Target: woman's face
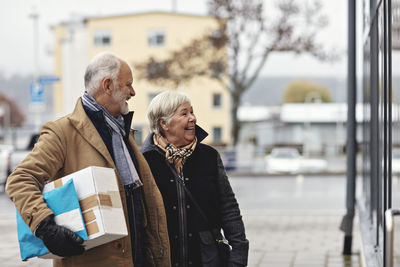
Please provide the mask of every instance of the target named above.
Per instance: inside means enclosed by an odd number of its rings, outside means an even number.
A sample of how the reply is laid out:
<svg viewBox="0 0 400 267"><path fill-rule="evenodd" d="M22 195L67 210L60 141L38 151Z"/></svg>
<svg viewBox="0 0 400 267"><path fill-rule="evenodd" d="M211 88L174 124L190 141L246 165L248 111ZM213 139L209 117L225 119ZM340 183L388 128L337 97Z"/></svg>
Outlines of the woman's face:
<svg viewBox="0 0 400 267"><path fill-rule="evenodd" d="M186 145L190 143L194 140L195 136L195 132L196 118L193 111L193 107L187 102L178 107L174 113L169 123L162 121L161 123L165 136L169 143L170 143L177 147L181 147Z"/></svg>

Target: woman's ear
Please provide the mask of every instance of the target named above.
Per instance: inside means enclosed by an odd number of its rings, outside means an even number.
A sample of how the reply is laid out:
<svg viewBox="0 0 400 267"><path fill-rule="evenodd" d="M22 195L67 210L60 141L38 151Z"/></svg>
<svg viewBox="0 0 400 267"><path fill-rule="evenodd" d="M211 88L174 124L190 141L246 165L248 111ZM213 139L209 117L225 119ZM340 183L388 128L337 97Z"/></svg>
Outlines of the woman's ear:
<svg viewBox="0 0 400 267"><path fill-rule="evenodd" d="M160 119L159 123L162 129L163 129L163 133L164 132L168 131L168 126L166 121L162 119Z"/></svg>

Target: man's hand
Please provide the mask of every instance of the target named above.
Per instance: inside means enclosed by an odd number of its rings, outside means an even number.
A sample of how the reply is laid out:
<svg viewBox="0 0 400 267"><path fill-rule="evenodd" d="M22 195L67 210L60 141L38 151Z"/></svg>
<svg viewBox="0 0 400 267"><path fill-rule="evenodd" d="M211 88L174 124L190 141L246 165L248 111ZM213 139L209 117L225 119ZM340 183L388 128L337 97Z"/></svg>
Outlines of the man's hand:
<svg viewBox="0 0 400 267"><path fill-rule="evenodd" d="M50 252L56 255L63 257L67 257L75 255L79 255L84 252L83 239L72 231L62 226L57 225L54 220L54 215L50 215L41 221L35 232L36 236L42 239L43 242Z"/></svg>

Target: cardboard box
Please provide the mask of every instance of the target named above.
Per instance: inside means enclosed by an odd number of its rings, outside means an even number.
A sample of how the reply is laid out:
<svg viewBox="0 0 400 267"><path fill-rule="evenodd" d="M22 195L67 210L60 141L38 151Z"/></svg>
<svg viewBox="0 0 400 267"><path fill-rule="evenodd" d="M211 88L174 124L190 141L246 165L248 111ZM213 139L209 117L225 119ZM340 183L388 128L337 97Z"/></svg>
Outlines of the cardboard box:
<svg viewBox="0 0 400 267"><path fill-rule="evenodd" d="M76 191L79 201L89 240L84 242L85 250L119 239L128 235L127 227L125 221L124 213L118 187L117 178L113 169L102 167L91 166L56 180L44 186L43 193L47 192L62 185L69 180L73 179Z"/></svg>

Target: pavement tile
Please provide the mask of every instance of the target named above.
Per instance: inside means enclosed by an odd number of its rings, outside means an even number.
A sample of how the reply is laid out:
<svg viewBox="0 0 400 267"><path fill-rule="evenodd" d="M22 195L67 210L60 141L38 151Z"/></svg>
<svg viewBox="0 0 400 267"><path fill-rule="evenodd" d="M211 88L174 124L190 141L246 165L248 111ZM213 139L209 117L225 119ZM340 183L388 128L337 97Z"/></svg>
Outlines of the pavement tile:
<svg viewBox="0 0 400 267"><path fill-rule="evenodd" d="M248 266L253 267L325 267L360 267L359 255L355 254L350 258L344 258L341 254L344 235L339 229L340 222L345 212L327 212L321 211L309 213L286 210L272 211L268 210L256 211L243 209L242 213L246 228L246 234L250 242L250 249ZM18 267L22 266L37 267L52 267L51 260L34 259L24 262L20 261L18 244L16 234L15 213L12 209L12 213L0 214L0 228L2 233L0 241L0 267ZM353 251L357 253L360 247L357 220L355 220L354 228Z"/></svg>

